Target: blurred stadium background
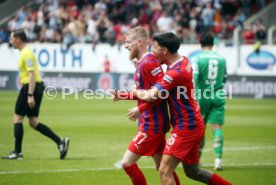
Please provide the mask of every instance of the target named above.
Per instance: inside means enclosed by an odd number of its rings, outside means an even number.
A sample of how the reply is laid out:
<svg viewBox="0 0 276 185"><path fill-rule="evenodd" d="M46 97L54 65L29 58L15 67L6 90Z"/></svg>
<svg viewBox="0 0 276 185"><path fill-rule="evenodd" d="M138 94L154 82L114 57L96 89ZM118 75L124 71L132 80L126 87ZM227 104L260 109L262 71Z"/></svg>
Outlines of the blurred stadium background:
<svg viewBox="0 0 276 185"><path fill-rule="evenodd" d="M89 89L128 89L132 83L133 63L128 60L128 51L123 48L124 35L130 28L139 25L146 27L151 35L156 32L171 31L178 35L182 43L180 52L191 59L201 51L198 42L201 33L212 32L216 38L215 49L226 57L229 75L226 89L232 98L227 101L225 132L225 152L224 156L225 170L218 173L231 180L234 184L247 185L269 185L276 184L275 172L276 168L276 99L276 0L270 0L77 0L0 0L0 155L6 155L13 147L12 118L15 100L19 89L17 63L19 51L15 50L8 44L9 34L12 30L25 29L30 41L30 45L36 53L45 84L60 90L65 86L80 90ZM129 142L136 130L136 123L130 123L126 118L127 109L135 105L135 102L122 102L114 103L110 100L87 99L82 96L70 95L63 97L60 92L52 99L45 97L41 111L41 118L60 134L72 138L67 160L59 162L57 149L49 141L25 126L23 149L25 159L21 161L0 161L0 185L41 184L122 185L130 184L129 180L122 170L118 170L114 165L122 156ZM152 162L146 158L140 162L150 185L160 184ZM211 143L211 133L208 128L206 149L202 159L202 164L212 170L213 158ZM183 184L195 185L200 183L189 181L178 168Z"/></svg>

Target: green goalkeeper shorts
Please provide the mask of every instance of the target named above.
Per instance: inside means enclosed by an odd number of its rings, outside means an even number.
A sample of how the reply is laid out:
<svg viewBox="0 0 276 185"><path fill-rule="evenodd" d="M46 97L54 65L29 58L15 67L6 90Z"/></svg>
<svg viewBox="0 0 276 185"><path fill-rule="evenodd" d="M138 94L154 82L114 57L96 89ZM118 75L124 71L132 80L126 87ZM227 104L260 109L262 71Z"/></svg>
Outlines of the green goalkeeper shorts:
<svg viewBox="0 0 276 185"><path fill-rule="evenodd" d="M198 98L199 105L201 109L201 113L205 123L217 124L223 125L224 124L225 110L225 97L217 96L217 93L214 93L214 96L209 97L204 97Z"/></svg>

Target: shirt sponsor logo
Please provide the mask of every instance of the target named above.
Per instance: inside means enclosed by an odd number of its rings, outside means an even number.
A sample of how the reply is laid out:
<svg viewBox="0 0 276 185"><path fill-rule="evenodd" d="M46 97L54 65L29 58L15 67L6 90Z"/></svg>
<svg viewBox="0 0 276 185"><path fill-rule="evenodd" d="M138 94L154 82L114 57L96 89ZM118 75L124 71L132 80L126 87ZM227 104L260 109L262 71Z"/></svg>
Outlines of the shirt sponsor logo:
<svg viewBox="0 0 276 185"><path fill-rule="evenodd" d="M186 68L185 68L188 73L192 72L191 71L191 65L187 65Z"/></svg>
<svg viewBox="0 0 276 185"><path fill-rule="evenodd" d="M167 83L172 83L173 79L174 78L169 77L171 76L165 75L163 78L163 80L169 82Z"/></svg>
<svg viewBox="0 0 276 185"><path fill-rule="evenodd" d="M161 72L161 68L159 67L158 67L153 70L151 72L152 75L155 76L159 73Z"/></svg>
<svg viewBox="0 0 276 185"><path fill-rule="evenodd" d="M31 60L27 60L27 67L33 67L33 61Z"/></svg>

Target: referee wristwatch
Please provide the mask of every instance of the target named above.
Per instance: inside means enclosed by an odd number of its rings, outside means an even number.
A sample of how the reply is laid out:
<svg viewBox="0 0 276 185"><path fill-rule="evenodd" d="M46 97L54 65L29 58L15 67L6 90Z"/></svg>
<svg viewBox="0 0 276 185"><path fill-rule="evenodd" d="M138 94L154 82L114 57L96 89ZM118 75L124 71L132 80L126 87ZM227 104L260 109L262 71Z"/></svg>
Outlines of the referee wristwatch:
<svg viewBox="0 0 276 185"><path fill-rule="evenodd" d="M28 93L28 96L31 97L34 95L32 93Z"/></svg>

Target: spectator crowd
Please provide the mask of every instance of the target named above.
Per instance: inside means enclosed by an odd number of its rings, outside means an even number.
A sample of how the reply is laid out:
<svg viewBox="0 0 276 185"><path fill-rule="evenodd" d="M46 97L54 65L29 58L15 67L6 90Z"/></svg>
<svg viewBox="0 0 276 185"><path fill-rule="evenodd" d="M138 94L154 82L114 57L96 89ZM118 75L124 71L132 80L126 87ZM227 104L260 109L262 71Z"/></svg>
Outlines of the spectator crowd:
<svg viewBox="0 0 276 185"><path fill-rule="evenodd" d="M183 43L188 44L193 44L198 42L198 38L202 32L213 32L219 40L231 41L233 36L233 31L236 26L244 26L244 22L248 16L264 7L269 1L261 0L244 0L240 1L236 0L37 0L30 7L22 6L10 19L5 25L0 27L0 42L8 42L9 33L13 30L22 29L26 31L30 42L39 42L62 43L69 47L75 43L91 43L94 48L97 43L108 43L112 45L116 44L121 45L124 40L124 33L134 26L141 25L147 28L150 34L157 32L171 31L177 34ZM250 25L249 31L244 33L245 38L253 39L260 37L264 39L266 36L265 30L260 21L254 25Z"/></svg>

